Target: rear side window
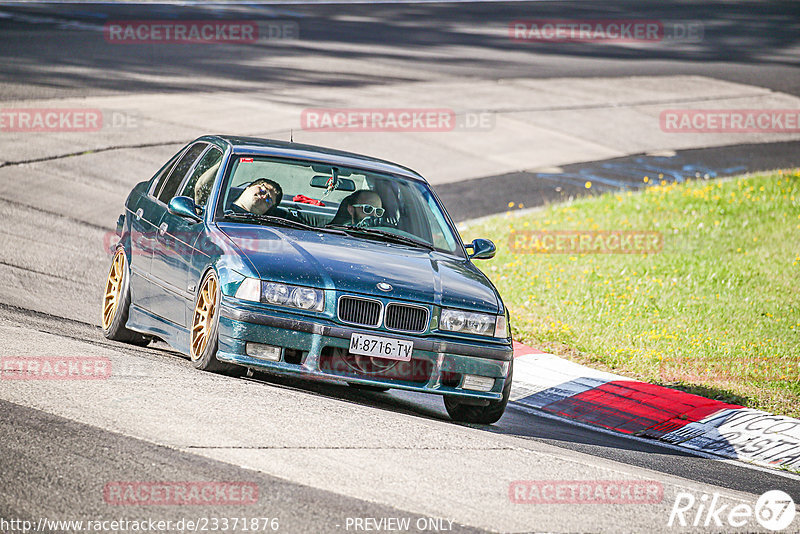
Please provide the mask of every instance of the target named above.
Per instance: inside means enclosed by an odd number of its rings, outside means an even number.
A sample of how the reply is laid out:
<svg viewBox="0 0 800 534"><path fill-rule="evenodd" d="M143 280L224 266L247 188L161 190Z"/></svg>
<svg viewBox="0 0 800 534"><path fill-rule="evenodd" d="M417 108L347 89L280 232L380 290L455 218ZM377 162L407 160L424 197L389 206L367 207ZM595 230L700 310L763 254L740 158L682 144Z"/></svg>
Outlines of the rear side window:
<svg viewBox="0 0 800 534"><path fill-rule="evenodd" d="M175 155L165 164L158 174L154 181L155 182L152 188L152 194L155 196L163 187L164 183L169 175L171 171L174 167L180 153Z"/></svg>
<svg viewBox="0 0 800 534"><path fill-rule="evenodd" d="M198 143L189 148L189 149L175 166L167 179L157 194L157 198L162 202L167 203L174 197L183 179L196 160L208 145L205 143Z"/></svg>

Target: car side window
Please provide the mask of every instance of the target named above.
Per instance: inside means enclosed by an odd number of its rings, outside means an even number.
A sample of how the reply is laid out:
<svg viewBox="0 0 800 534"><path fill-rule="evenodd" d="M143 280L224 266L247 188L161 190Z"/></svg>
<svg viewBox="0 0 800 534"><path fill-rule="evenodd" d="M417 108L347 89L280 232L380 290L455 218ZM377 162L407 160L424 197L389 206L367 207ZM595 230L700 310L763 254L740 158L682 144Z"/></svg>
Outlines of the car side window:
<svg viewBox="0 0 800 534"><path fill-rule="evenodd" d="M162 168L155 179L151 191L154 196L160 191L164 184L171 171L174 167L178 159L180 152L174 155Z"/></svg>
<svg viewBox="0 0 800 534"><path fill-rule="evenodd" d="M221 151L213 147L208 150L194 169L191 176L187 181L181 193L182 196L187 196L194 199L197 206L205 206L207 202L216 175L222 160L223 155Z"/></svg>
<svg viewBox="0 0 800 534"><path fill-rule="evenodd" d="M189 149L175 166L167 179L161 188L157 195L158 200L166 204L174 197L183 179L196 160L208 145L205 143L198 143L189 148Z"/></svg>

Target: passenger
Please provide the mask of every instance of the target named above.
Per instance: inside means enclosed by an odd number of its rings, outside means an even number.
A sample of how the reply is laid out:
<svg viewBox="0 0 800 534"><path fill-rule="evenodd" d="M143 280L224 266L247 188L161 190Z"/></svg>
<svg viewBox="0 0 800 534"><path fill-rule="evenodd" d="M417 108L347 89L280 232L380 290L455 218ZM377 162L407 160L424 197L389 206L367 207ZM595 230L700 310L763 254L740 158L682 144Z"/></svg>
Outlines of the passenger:
<svg viewBox="0 0 800 534"><path fill-rule="evenodd" d="M283 216L283 214L277 214L277 208L281 201L283 194L281 186L277 182L265 178L261 178L250 183L233 203L231 207L235 212L244 213L252 213L258 215L276 215Z"/></svg>

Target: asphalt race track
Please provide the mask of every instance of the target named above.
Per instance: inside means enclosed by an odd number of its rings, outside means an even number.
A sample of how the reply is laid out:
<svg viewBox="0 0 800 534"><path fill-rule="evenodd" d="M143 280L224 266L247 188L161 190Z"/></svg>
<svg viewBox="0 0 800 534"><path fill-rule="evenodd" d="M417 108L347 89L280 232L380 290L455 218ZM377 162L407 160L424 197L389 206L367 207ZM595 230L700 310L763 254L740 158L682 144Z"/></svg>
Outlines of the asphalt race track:
<svg viewBox="0 0 800 534"><path fill-rule="evenodd" d="M0 357L69 355L101 358L112 366L107 381L0 381L0 533L21 532L23 520L45 532L92 531L47 521L172 521L167 531L201 530L186 525L261 518L254 530L269 532L708 532L767 531L754 520L739 529L729 525L667 526L678 494L688 493L705 503L714 496L729 507L754 504L762 493L779 488L800 504L800 475L694 455L658 444L611 435L510 406L504 417L493 426L456 425L449 421L440 398L402 392L370 393L339 385L264 376L233 378L196 371L185 358L158 341L143 349L105 340L98 325L101 294L110 259L105 246L131 186L146 179L184 143L214 128L236 133L285 135L290 126L279 117L304 106L348 105L416 87L468 87L503 79L519 84L542 80L541 94L551 94L546 113L558 114L559 88L581 83L599 92L597 110L618 109L616 80L642 76L642 83L684 84L691 99L771 99L775 107L800 107L800 6L795 2L551 2L299 4L293 3L176 6L152 4L2 4L0 12L0 108L95 107L121 111L138 121L134 127L79 134L15 132L0 128ZM638 171L653 166L680 174L689 168L713 177L800 164L800 136L782 134L690 140L663 153L649 149L664 141L656 135L644 146L622 139L611 148L586 138L574 156L567 140L550 166L506 160L498 172L477 171L458 180L446 167L476 150L442 142L435 157L423 154L426 140L386 138L342 136L341 144L362 143L362 152L383 157L397 147L420 146L414 157L439 180L432 180L457 221L503 211L510 196L532 206L584 193L579 184L588 176L599 177L609 188L639 188ZM564 17L591 19L612 18L703 21L703 42L651 47L569 43L533 48L507 38L509 20ZM107 20L216 18L297 21L301 39L246 45L110 45L98 35ZM253 503L128 505L109 499L108 487L129 482L229 482L257 489ZM644 483L659 489L659 498L647 502L534 504L514 501L513 483L545 480ZM223 113L227 106L246 108L253 100L276 112L276 123ZM531 119L544 139L559 140L547 115ZM106 523L100 532L125 532L133 529ZM578 111L600 127L605 119ZM785 532L800 531L800 518Z"/></svg>

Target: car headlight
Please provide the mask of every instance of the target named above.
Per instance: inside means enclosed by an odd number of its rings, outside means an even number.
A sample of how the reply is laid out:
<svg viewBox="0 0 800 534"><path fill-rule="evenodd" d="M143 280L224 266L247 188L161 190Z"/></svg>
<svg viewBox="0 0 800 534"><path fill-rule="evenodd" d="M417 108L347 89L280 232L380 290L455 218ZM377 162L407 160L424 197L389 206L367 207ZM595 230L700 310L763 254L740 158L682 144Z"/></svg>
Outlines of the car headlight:
<svg viewBox="0 0 800 534"><path fill-rule="evenodd" d="M273 282L261 281L247 277L240 285L236 293L236 298L275 305L322 312L324 308L324 294L322 290Z"/></svg>
<svg viewBox="0 0 800 534"><path fill-rule="evenodd" d="M308 288L298 287L291 293L291 302L293 306L303 309L316 309L322 301L322 299L319 291L314 289Z"/></svg>
<svg viewBox="0 0 800 534"><path fill-rule="evenodd" d="M263 284L263 293L264 301L271 304L282 305L288 305L290 301L290 297L292 292L291 288L287 285L267 282Z"/></svg>
<svg viewBox="0 0 800 534"><path fill-rule="evenodd" d="M467 333L479 335L507 338L507 331L505 318L504 314L499 316L479 313L467 312L451 309L443 309L440 316L439 327L442 330Z"/></svg>
<svg viewBox="0 0 800 534"><path fill-rule="evenodd" d="M323 311L324 307L324 294L322 290L272 282L262 282L262 293L264 302L271 304L296 308L306 310L319 311Z"/></svg>

